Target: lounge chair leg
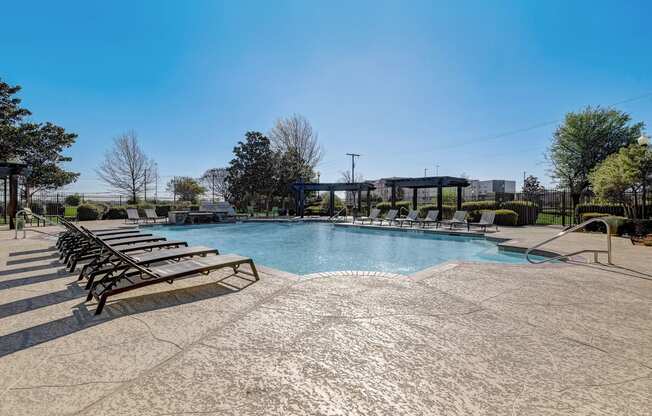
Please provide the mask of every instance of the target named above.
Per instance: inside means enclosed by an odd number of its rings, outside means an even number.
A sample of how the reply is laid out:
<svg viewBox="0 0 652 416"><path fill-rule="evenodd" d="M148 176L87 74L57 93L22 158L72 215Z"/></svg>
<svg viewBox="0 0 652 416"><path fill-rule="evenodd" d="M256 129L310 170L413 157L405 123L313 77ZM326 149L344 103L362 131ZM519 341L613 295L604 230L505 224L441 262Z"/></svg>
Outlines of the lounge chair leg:
<svg viewBox="0 0 652 416"><path fill-rule="evenodd" d="M257 270L253 261L251 261L247 264L249 264L252 271L255 277L255 281L257 281L259 280L259 276Z"/></svg>
<svg viewBox="0 0 652 416"><path fill-rule="evenodd" d="M107 299L107 296L104 294L100 296L100 299L97 307L95 313L95 315L99 315L102 311Z"/></svg>

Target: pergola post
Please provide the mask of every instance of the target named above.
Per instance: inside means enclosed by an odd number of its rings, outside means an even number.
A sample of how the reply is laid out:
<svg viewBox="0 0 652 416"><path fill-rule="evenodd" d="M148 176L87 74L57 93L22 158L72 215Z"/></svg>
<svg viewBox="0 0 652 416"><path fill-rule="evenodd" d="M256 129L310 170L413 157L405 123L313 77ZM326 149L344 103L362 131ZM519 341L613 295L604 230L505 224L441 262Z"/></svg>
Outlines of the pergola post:
<svg viewBox="0 0 652 416"><path fill-rule="evenodd" d="M8 213L10 224L10 229L16 229L16 218L18 198L18 175L11 175L9 179L9 198Z"/></svg>
<svg viewBox="0 0 652 416"><path fill-rule="evenodd" d="M361 196L362 193L360 188L358 188L357 193L357 214L360 215L362 208L362 200Z"/></svg>
<svg viewBox="0 0 652 416"><path fill-rule="evenodd" d="M305 196L304 187L302 186L300 187L299 196L299 213L301 218L305 217L304 216L305 198Z"/></svg>
<svg viewBox="0 0 652 416"><path fill-rule="evenodd" d="M5 178L3 178L4 185L3 187L4 197L3 201L4 203L4 207L3 212L5 225L7 222L7 179Z"/></svg>
<svg viewBox="0 0 652 416"><path fill-rule="evenodd" d="M442 219L443 217L443 187L438 185L437 190L437 208L439 212L439 216L438 219Z"/></svg>
<svg viewBox="0 0 652 416"><path fill-rule="evenodd" d="M412 202L413 210L416 210L417 208L418 188L413 188L412 191Z"/></svg>
<svg viewBox="0 0 652 416"><path fill-rule="evenodd" d="M333 217L335 215L334 211L335 207L335 193L333 189L332 188L329 192L329 217Z"/></svg>
<svg viewBox="0 0 652 416"><path fill-rule="evenodd" d="M391 188L391 208L393 209L395 208L396 200L396 187L395 183L392 183Z"/></svg>
<svg viewBox="0 0 652 416"><path fill-rule="evenodd" d="M367 212L366 216L370 216L371 210L371 200L370 191L371 190L367 189L366 194Z"/></svg>
<svg viewBox="0 0 652 416"><path fill-rule="evenodd" d="M457 189L457 209L458 211L462 209L462 187L458 186Z"/></svg>

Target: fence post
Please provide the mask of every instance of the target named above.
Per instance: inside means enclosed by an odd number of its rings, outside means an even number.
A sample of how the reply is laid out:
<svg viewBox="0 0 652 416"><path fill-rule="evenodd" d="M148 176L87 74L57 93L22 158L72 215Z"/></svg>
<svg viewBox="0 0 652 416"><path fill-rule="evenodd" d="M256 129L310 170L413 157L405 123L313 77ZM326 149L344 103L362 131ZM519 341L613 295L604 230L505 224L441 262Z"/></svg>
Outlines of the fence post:
<svg viewBox="0 0 652 416"><path fill-rule="evenodd" d="M562 191L562 226L566 226L566 190Z"/></svg>

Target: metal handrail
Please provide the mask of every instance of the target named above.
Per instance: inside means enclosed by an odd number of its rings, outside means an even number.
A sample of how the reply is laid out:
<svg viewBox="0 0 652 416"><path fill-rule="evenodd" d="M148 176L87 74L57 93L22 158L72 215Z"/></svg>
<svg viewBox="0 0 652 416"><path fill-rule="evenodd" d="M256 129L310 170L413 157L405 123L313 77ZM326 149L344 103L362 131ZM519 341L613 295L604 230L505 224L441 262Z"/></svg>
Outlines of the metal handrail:
<svg viewBox="0 0 652 416"><path fill-rule="evenodd" d="M612 264L611 228L608 222L602 218L593 218L571 228L562 231L553 237L527 249L525 253L527 261L533 264L540 264L564 258L569 258L575 255L590 252L594 252L594 262L598 264L598 253L607 253L608 264ZM561 237L567 234L581 229L594 222L601 222L606 225L607 237L607 250L602 250L588 249L544 259L540 261L534 261L529 256L532 251Z"/></svg>
<svg viewBox="0 0 652 416"><path fill-rule="evenodd" d="M22 215L25 221L27 220L27 216L29 215L38 219L44 222L54 226L62 226L59 224L54 222L43 216L36 214L32 212L28 212L24 209L18 211L15 216L16 220ZM26 233L28 230L26 226L26 222L22 226L23 235L23 239L27 238L26 237ZM41 233L54 236L54 235L42 231L38 231L33 229L29 229L29 231ZM15 223L15 235L14 239L18 239L18 227Z"/></svg>
<svg viewBox="0 0 652 416"><path fill-rule="evenodd" d="M346 208L343 208L337 213L331 217L330 216L329 221L334 221L338 218L339 218L341 213L346 211Z"/></svg>

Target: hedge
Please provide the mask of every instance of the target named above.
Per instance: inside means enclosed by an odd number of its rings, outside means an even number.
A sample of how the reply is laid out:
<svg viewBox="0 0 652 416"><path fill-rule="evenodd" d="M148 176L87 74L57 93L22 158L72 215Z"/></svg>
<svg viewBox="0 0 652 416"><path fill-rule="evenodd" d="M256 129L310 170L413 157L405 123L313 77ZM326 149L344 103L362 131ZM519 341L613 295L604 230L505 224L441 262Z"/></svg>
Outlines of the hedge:
<svg viewBox="0 0 652 416"><path fill-rule="evenodd" d="M83 221L96 220L100 217L101 208L95 205L91 204L81 204L77 209L77 217L79 221Z"/></svg>
<svg viewBox="0 0 652 416"><path fill-rule="evenodd" d="M500 204L493 200L489 200L485 201L474 201L464 202L462 205L462 209L468 211L468 218L470 222L475 222L479 221L483 210L490 210L492 211L500 209Z"/></svg>
<svg viewBox="0 0 652 416"><path fill-rule="evenodd" d="M411 208L411 202L409 201L396 201L395 205L395 209L398 209L400 213L405 212L405 210L410 210ZM391 208L391 202L381 202L376 205L375 208L380 209L382 215L386 214ZM401 208L405 208L402 211Z"/></svg>
<svg viewBox="0 0 652 416"><path fill-rule="evenodd" d="M633 222L624 217L612 216L602 213L585 213L581 214L582 223L583 222L593 218L603 218L609 225L611 235L621 235L627 232L629 225ZM603 222L596 222L590 224L585 227L585 230L591 232L597 232L606 233L606 228Z"/></svg>
<svg viewBox="0 0 652 416"><path fill-rule="evenodd" d="M518 215L518 219L516 225L522 226L523 225L529 225L536 224L538 215L538 208L536 204L530 201L506 201L501 204L500 208L503 210L510 210L516 212Z"/></svg>
<svg viewBox="0 0 652 416"><path fill-rule="evenodd" d="M77 194L72 194L74 195L69 195L65 197L64 202L66 205L73 206L79 206L81 202L81 196Z"/></svg>
<svg viewBox="0 0 652 416"><path fill-rule="evenodd" d="M452 219L453 215L456 210L456 205L442 205L442 212L440 212L440 219ZM433 210L438 210L437 205L433 204L428 204L430 205L425 205L419 206L419 217L424 218L427 214L428 211Z"/></svg>
<svg viewBox="0 0 652 416"><path fill-rule="evenodd" d="M110 207L106 212L103 217L103 219L126 219L127 217L127 213L125 208L123 207Z"/></svg>
<svg viewBox="0 0 652 416"><path fill-rule="evenodd" d="M494 222L496 225L507 226L516 226L518 223L518 217L519 217L518 213L512 210L504 209L500 209L495 211L495 218Z"/></svg>
<svg viewBox="0 0 652 416"><path fill-rule="evenodd" d="M622 217L626 215L625 214L623 206L618 204L578 204L575 209L576 217L581 218L582 214L589 213L599 213Z"/></svg>

